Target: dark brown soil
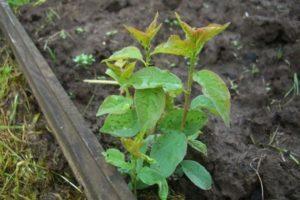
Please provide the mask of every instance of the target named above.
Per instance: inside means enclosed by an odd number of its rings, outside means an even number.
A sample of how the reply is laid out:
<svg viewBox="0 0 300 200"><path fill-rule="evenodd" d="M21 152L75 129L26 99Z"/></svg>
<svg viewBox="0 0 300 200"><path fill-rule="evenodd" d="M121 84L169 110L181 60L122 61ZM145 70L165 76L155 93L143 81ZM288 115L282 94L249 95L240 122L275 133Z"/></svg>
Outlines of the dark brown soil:
<svg viewBox="0 0 300 200"><path fill-rule="evenodd" d="M111 138L103 137L98 131L102 122L94 116L101 101L110 94L119 92L113 86L91 85L83 83L83 79L104 76L105 66L98 62L107 57L114 51L131 44L133 41L124 30L122 24L133 25L137 27L144 27L150 22L156 11L159 11L164 27L160 32L156 40L157 43L165 41L170 33L181 32L178 27L172 23L164 22L165 19L174 20L174 11L181 14L184 20L197 27L204 26L211 22L219 23L232 22L231 26L226 32L207 44L200 58L200 68L208 68L220 74L227 83L233 82L238 88L231 87L232 101L232 122L230 128L226 128L220 120L212 119L201 138L208 146L208 157L204 158L192 150L189 151L189 156L203 163L213 175L214 185L211 191L203 191L194 186L189 180L183 178L179 180L170 180L172 196L183 194L187 200L198 199L261 199L261 186L257 175L250 165L256 166L261 157L259 173L263 183L265 199L292 200L300 199L300 166L289 157L293 155L300 160L300 97L294 96L283 97L292 86L294 73L300 73L300 3L296 0L212 0L208 1L198 0L185 1L177 0L155 0L150 1L126 0L85 0L49 0L38 8L23 8L20 18L24 26L46 58L63 86L73 99L75 104L84 116L105 147L113 145ZM163 58L158 57L154 60L157 66L170 69L184 80L186 76L184 60L173 57ZM97 61L88 71L77 68L71 59L82 52L94 54ZM43 49L45 43L51 37L48 46L56 53L56 60L51 59L49 51ZM64 39L54 35L63 29L72 36ZM87 31L80 34L75 33L76 27L82 27ZM273 134L275 134L273 146L268 145ZM60 16L50 15L51 9ZM195 87L195 95L199 92L199 88ZM116 34L108 34L116 30ZM176 67L169 67L174 63ZM280 149L286 152L281 154Z"/></svg>

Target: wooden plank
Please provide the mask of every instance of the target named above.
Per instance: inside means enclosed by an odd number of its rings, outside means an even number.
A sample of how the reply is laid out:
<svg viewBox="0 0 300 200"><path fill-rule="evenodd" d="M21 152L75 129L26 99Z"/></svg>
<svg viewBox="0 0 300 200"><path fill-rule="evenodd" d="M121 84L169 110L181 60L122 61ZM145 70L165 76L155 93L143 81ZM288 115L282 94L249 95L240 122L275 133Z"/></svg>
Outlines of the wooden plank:
<svg viewBox="0 0 300 200"><path fill-rule="evenodd" d="M48 122L51 127L58 142L75 176L79 182L84 188L87 198L93 200L131 200L136 198L130 191L119 173L112 167L106 163L101 153L103 149L94 134L86 126L84 120L69 98L45 60L11 10L5 0L0 0L0 27L4 33L7 39L10 43L21 69L25 76Z"/></svg>

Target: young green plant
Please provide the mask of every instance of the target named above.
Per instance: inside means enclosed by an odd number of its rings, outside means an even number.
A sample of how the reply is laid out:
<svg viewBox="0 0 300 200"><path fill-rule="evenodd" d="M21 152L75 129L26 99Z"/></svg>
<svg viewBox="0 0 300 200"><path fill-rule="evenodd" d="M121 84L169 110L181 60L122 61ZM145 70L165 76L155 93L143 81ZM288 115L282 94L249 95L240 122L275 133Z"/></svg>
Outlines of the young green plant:
<svg viewBox="0 0 300 200"><path fill-rule="evenodd" d="M85 69L92 65L95 61L95 59L93 55L89 54L81 53L83 54L77 55L74 59L73 57L73 61L77 64L76 65L82 68L86 68Z"/></svg>
<svg viewBox="0 0 300 200"><path fill-rule="evenodd" d="M131 179L129 184L134 192L152 185L158 185L160 199L167 199L168 193L168 185L167 180L175 171L181 171L197 186L202 189L207 190L211 188L212 180L210 173L198 162L184 159L189 145L207 157L207 148L205 144L197 139L201 132L202 127L207 123L209 115L219 116L228 127L230 122L230 94L225 84L219 76L210 70L204 70L196 71L198 56L206 42L227 28L229 24L222 25L212 24L202 28L193 28L181 20L176 12L176 17L185 34L185 39L181 39L178 35L171 35L168 41L152 49L152 42L162 25L157 23L158 13L144 32L129 26L125 26L132 36L141 44L143 51L134 46L126 47L116 52L108 58L102 61L108 66L106 73L119 85L121 91L119 95L108 96L100 106L96 116L108 115L100 131L118 138L126 150L126 154L115 148L110 148L103 154L107 162L117 167L121 172L129 175ZM187 71L188 77L185 86L177 76L169 71L156 67L150 59L157 54L169 54L186 57L189 62ZM203 93L191 100L192 86L195 82L201 86ZM176 98L181 94L185 95L183 106L174 104ZM140 69L136 70L136 65L141 65Z"/></svg>

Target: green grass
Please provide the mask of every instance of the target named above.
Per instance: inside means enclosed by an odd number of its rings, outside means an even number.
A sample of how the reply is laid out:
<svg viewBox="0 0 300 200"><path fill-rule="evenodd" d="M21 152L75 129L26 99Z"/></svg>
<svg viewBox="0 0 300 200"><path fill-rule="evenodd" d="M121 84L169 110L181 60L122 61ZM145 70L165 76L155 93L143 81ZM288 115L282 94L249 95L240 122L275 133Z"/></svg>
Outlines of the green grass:
<svg viewBox="0 0 300 200"><path fill-rule="evenodd" d="M11 56L11 53L7 46L0 46L0 199L8 200L13 199L22 199L29 200L40 199L44 194L55 198L56 199L85 199L81 190L74 182L74 178L70 175L69 170L57 172L49 168L49 163L55 163L55 155L51 155L51 153L47 153L47 156L41 156L38 150L44 148L46 144L36 138L49 131L44 118L36 108L35 101L22 75L17 69L17 65ZM0 45L5 44L0 35Z"/></svg>

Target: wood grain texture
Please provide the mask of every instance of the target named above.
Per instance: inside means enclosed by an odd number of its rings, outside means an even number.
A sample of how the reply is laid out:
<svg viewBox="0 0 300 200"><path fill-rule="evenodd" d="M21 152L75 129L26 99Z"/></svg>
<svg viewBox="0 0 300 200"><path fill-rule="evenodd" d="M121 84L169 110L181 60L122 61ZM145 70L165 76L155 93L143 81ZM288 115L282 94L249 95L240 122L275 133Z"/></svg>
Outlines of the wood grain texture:
<svg viewBox="0 0 300 200"><path fill-rule="evenodd" d="M96 137L87 127L84 120L69 98L45 60L10 9L5 0L0 0L0 27L7 39L10 43L21 69L25 76L48 122L51 127L58 142L75 176L79 182L84 188L87 198L91 200L131 200L136 198L130 191L120 174L111 166L106 163L101 153L103 149Z"/></svg>

